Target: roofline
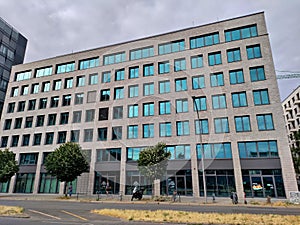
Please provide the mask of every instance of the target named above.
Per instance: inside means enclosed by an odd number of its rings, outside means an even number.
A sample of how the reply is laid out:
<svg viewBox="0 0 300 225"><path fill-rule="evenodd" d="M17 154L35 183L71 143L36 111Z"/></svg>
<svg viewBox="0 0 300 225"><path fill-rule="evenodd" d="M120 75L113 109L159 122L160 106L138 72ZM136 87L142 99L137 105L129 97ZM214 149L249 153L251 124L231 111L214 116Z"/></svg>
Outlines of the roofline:
<svg viewBox="0 0 300 225"><path fill-rule="evenodd" d="M282 102L282 104L295 92L299 87L300 89L300 85L298 85L298 87L293 90Z"/></svg>

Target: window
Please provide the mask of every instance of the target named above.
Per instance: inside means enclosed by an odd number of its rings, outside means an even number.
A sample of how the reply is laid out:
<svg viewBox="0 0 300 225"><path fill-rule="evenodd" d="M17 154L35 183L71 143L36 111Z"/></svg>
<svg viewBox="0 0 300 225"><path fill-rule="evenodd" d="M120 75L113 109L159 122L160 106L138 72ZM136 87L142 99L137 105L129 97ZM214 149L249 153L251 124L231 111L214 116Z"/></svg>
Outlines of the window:
<svg viewBox="0 0 300 225"><path fill-rule="evenodd" d="M75 62L69 62L71 63L66 63L58 65L57 66L56 73L58 74L62 73L71 72L75 70Z"/></svg>
<svg viewBox="0 0 300 225"><path fill-rule="evenodd" d="M80 130L71 130L71 137L70 141L73 142L79 142L80 132Z"/></svg>
<svg viewBox="0 0 300 225"><path fill-rule="evenodd" d="M35 133L34 136L33 143L34 147L36 145L40 145L41 143L42 134L40 133Z"/></svg>
<svg viewBox="0 0 300 225"><path fill-rule="evenodd" d="M237 132L247 132L251 131L250 122L250 117L248 116L236 116L235 118L234 116L235 122L236 133Z"/></svg>
<svg viewBox="0 0 300 225"><path fill-rule="evenodd" d="M257 122L258 128L259 131L270 130L274 130L274 126L273 121L272 114L264 114L260 115L256 115Z"/></svg>
<svg viewBox="0 0 300 225"><path fill-rule="evenodd" d="M184 51L185 49L185 44L184 40L175 40L177 41L173 41L168 43L161 44L158 46L159 50L159 55L171 53L180 51Z"/></svg>
<svg viewBox="0 0 300 225"><path fill-rule="evenodd" d="M197 152L197 158L200 159L202 158L202 150L204 153L204 158L209 159L228 159L232 158L231 144L229 143L210 143L206 144L206 143L204 144L197 144L196 148Z"/></svg>
<svg viewBox="0 0 300 225"><path fill-rule="evenodd" d="M262 57L261 52L260 45L256 45L252 46L248 46L246 47L247 53L248 60L249 59L260 58Z"/></svg>
<svg viewBox="0 0 300 225"><path fill-rule="evenodd" d="M81 87L85 85L85 76L77 76L77 81L76 79L77 84L76 82L76 87Z"/></svg>
<svg viewBox="0 0 300 225"><path fill-rule="evenodd" d="M22 125L22 118L16 118L15 120L14 129L20 129Z"/></svg>
<svg viewBox="0 0 300 225"><path fill-rule="evenodd" d="M99 66L99 57L95 57L97 58L93 58L81 60L79 62L79 70L81 70L95 67Z"/></svg>
<svg viewBox="0 0 300 225"><path fill-rule="evenodd" d="M128 147L127 150L127 161L137 161L139 158L139 154L143 148L141 147Z"/></svg>
<svg viewBox="0 0 300 225"><path fill-rule="evenodd" d="M143 138L153 138L154 136L154 124L143 124Z"/></svg>
<svg viewBox="0 0 300 225"><path fill-rule="evenodd" d="M69 95L63 95L62 100L62 106L69 106L71 103L71 94L67 94Z"/></svg>
<svg viewBox="0 0 300 225"><path fill-rule="evenodd" d="M102 75L101 82L104 83L110 83L111 79L111 72L109 71L105 71L107 72L103 72Z"/></svg>
<svg viewBox="0 0 300 225"><path fill-rule="evenodd" d="M97 92L95 91L88 91L87 94L87 103L92 103L96 102L96 100Z"/></svg>
<svg viewBox="0 0 300 225"><path fill-rule="evenodd" d="M48 124L46 125L51 126L52 126L56 124L56 114L49 114L48 117Z"/></svg>
<svg viewBox="0 0 300 225"><path fill-rule="evenodd" d="M39 77L48 76L52 74L52 66L50 67L43 68L39 69L36 69L35 73L35 77Z"/></svg>
<svg viewBox="0 0 300 225"><path fill-rule="evenodd" d="M121 161L121 148L113 148L109 149L97 149L97 162L106 161Z"/></svg>
<svg viewBox="0 0 300 225"><path fill-rule="evenodd" d="M58 107L59 103L59 96L53 96L55 97L51 97L50 106L51 108Z"/></svg>
<svg viewBox="0 0 300 225"><path fill-rule="evenodd" d="M109 110L108 106L107 108L99 108L99 118L98 119L99 121L108 120Z"/></svg>
<svg viewBox="0 0 300 225"><path fill-rule="evenodd" d="M270 104L269 99L268 90L266 89L264 90L257 90L253 91L254 105L261 105Z"/></svg>
<svg viewBox="0 0 300 225"><path fill-rule="evenodd" d="M203 75L199 76L196 76L192 77L192 82L193 88L194 90L199 89L205 88L205 79Z"/></svg>
<svg viewBox="0 0 300 225"><path fill-rule="evenodd" d="M21 95L28 95L29 91L29 86L28 85L24 85L23 87L22 85L21 91Z"/></svg>
<svg viewBox="0 0 300 225"><path fill-rule="evenodd" d="M14 102L10 103L8 105L7 113L13 113L14 112L15 104Z"/></svg>
<svg viewBox="0 0 300 225"><path fill-rule="evenodd" d="M243 70L241 69L237 70L235 70L229 71L230 80L230 84L234 85L235 84L245 83L244 82L244 77Z"/></svg>
<svg viewBox="0 0 300 225"><path fill-rule="evenodd" d="M216 74L212 74L211 73L210 78L211 87L222 86L224 86L224 78L223 73L214 73Z"/></svg>
<svg viewBox="0 0 300 225"><path fill-rule="evenodd" d="M107 127L103 127L105 128L98 128L98 139L96 140L101 141L107 141Z"/></svg>
<svg viewBox="0 0 300 225"><path fill-rule="evenodd" d="M138 137L138 125L130 125L128 126L127 127L127 138L130 139L137 139Z"/></svg>
<svg viewBox="0 0 300 225"><path fill-rule="evenodd" d="M233 107L243 107L247 106L247 99L246 92L241 92L237 93L232 93L232 103Z"/></svg>
<svg viewBox="0 0 300 225"><path fill-rule="evenodd" d="M267 79L265 78L265 74L264 67L262 66L258 66L260 67L254 67L250 68L250 77L252 82L254 82L263 80Z"/></svg>
<svg viewBox="0 0 300 225"><path fill-rule="evenodd" d="M169 61L164 61L166 62L159 62L158 65L159 69L158 73L161 74L169 73L170 71L170 66Z"/></svg>
<svg viewBox="0 0 300 225"><path fill-rule="evenodd" d="M93 109L88 109L90 110L86 110L85 118L85 122L90 122L94 121L95 114L95 110Z"/></svg>
<svg viewBox="0 0 300 225"><path fill-rule="evenodd" d="M36 103L36 99L31 99L33 100L29 100L28 103L28 110L35 110Z"/></svg>
<svg viewBox="0 0 300 225"><path fill-rule="evenodd" d="M103 60L103 65L107 65L123 62L125 62L125 52L119 52L121 53L116 53L108 55L104 55Z"/></svg>
<svg viewBox="0 0 300 225"><path fill-rule="evenodd" d="M81 122L82 112L83 111L74 111L73 114L73 121L71 122L76 123L80 123Z"/></svg>
<svg viewBox="0 0 300 225"><path fill-rule="evenodd" d="M138 105L129 105L128 108L128 118L138 117Z"/></svg>
<svg viewBox="0 0 300 225"><path fill-rule="evenodd" d="M20 135L13 135L12 138L11 147L17 147L18 146L19 136Z"/></svg>
<svg viewBox="0 0 300 225"><path fill-rule="evenodd" d="M69 89L73 87L73 78L66 78L65 81L65 89Z"/></svg>
<svg viewBox="0 0 300 225"><path fill-rule="evenodd" d="M168 146L167 145L166 150L171 153L170 161L171 160L189 160L191 158L190 147L189 145L178 145L176 146Z"/></svg>
<svg viewBox="0 0 300 225"><path fill-rule="evenodd" d="M74 104L76 105L81 104L83 104L84 97L84 93L76 93L75 96L75 100Z"/></svg>
<svg viewBox="0 0 300 225"><path fill-rule="evenodd" d="M45 145L49 145L53 144L54 134L54 132L50 132L46 133L45 141Z"/></svg>
<svg viewBox="0 0 300 225"><path fill-rule="evenodd" d="M230 30L226 30L225 33L225 41L228 42L243 39L258 36L257 30L257 26L255 25L252 25L248 26L238 28L235 28Z"/></svg>
<svg viewBox="0 0 300 225"><path fill-rule="evenodd" d="M211 33L213 34L208 34L196 37L194 37L190 38L190 47L191 49L214 45L219 43L219 33Z"/></svg>
<svg viewBox="0 0 300 225"><path fill-rule="evenodd" d="M27 128L31 128L32 126L33 120L33 116L28 116L30 117L26 117L25 120L25 126L23 127Z"/></svg>
<svg viewBox="0 0 300 225"><path fill-rule="evenodd" d="M37 94L39 91L39 83L34 83L36 84L32 84L31 93L32 94Z"/></svg>
<svg viewBox="0 0 300 225"><path fill-rule="evenodd" d="M138 97L138 85L131 85L133 86L129 86L128 89L128 96L129 98Z"/></svg>
<svg viewBox="0 0 300 225"><path fill-rule="evenodd" d="M15 81L18 81L27 80L31 78L31 71L25 71L17 73L15 75Z"/></svg>
<svg viewBox="0 0 300 225"><path fill-rule="evenodd" d="M117 106L113 107L113 119L122 119L123 117L123 106Z"/></svg>
<svg viewBox="0 0 300 225"><path fill-rule="evenodd" d="M170 81L160 81L159 84L159 93L161 94L165 93L169 93L170 91Z"/></svg>
<svg viewBox="0 0 300 225"><path fill-rule="evenodd" d="M198 120L195 120L195 134L208 134L209 132L208 119L202 119Z"/></svg>
<svg viewBox="0 0 300 225"><path fill-rule="evenodd" d="M119 99L123 99L124 97L124 87L118 87L114 89L114 98L115 100Z"/></svg>
<svg viewBox="0 0 300 225"><path fill-rule="evenodd" d="M57 140L57 144L61 144L66 142L66 138L67 132L65 131L61 131L59 132L58 133Z"/></svg>
<svg viewBox="0 0 300 225"><path fill-rule="evenodd" d="M62 85L62 81L60 80L54 80L53 90L60 90Z"/></svg>
<svg viewBox="0 0 300 225"><path fill-rule="evenodd" d="M222 95L213 95L212 97L212 101L213 109L219 109L226 108L226 98L225 94L220 94Z"/></svg>
<svg viewBox="0 0 300 225"><path fill-rule="evenodd" d="M98 84L98 74L96 73L94 74L90 74L89 77L89 85L93 85Z"/></svg>
<svg viewBox="0 0 300 225"><path fill-rule="evenodd" d="M2 136L1 139L1 147L7 147L8 140L8 136Z"/></svg>
<svg viewBox="0 0 300 225"><path fill-rule="evenodd" d="M100 101L109 101L110 97L110 89L104 89L100 91Z"/></svg>
<svg viewBox="0 0 300 225"><path fill-rule="evenodd" d="M48 80L47 82L43 82L42 85L42 92L49 92L50 90L50 83Z"/></svg>
<svg viewBox="0 0 300 225"><path fill-rule="evenodd" d="M260 157L264 158L269 157L269 158L274 157L278 157L278 153L277 142L272 140L268 141L264 141L250 142L238 142L238 147L240 158L247 158Z"/></svg>
<svg viewBox="0 0 300 225"><path fill-rule="evenodd" d="M143 95L146 96L150 95L154 95L154 83L147 83L143 85Z"/></svg>
<svg viewBox="0 0 300 225"><path fill-rule="evenodd" d="M18 112L21 112L25 110L25 101L22 101L18 102Z"/></svg>
<svg viewBox="0 0 300 225"><path fill-rule="evenodd" d="M19 88L17 87L13 87L11 93L11 97L15 97L18 96L19 90Z"/></svg>
<svg viewBox="0 0 300 225"><path fill-rule="evenodd" d="M40 127L44 125L44 120L45 116L43 115L38 115L36 119L36 127Z"/></svg>
<svg viewBox="0 0 300 225"><path fill-rule="evenodd" d="M130 51L130 60L134 60L143 58L147 58L153 56L154 56L154 47L152 46L148 47L147 47L139 49L135 49Z"/></svg>
<svg viewBox="0 0 300 225"><path fill-rule="evenodd" d="M92 142L93 140L93 129L84 129L84 142Z"/></svg>
<svg viewBox="0 0 300 225"><path fill-rule="evenodd" d="M170 101L161 101L163 102L159 102L159 115L171 114L171 105Z"/></svg>
<svg viewBox="0 0 300 225"><path fill-rule="evenodd" d="M143 116L153 116L154 114L154 103L144 103L143 106Z"/></svg>
<svg viewBox="0 0 300 225"><path fill-rule="evenodd" d="M222 52L215 52L213 53L209 53L208 56L208 60L209 66L212 66L222 64L221 53Z"/></svg>
<svg viewBox="0 0 300 225"><path fill-rule="evenodd" d="M206 97L202 96L203 97L194 97L193 99L194 107L194 111L203 111L207 110L207 104Z"/></svg>
<svg viewBox="0 0 300 225"><path fill-rule="evenodd" d="M214 121L215 133L229 133L229 129L228 118L215 118Z"/></svg>
<svg viewBox="0 0 300 225"><path fill-rule="evenodd" d="M7 130L11 129L12 119L6 119L4 124L4 128L2 129Z"/></svg>
<svg viewBox="0 0 300 225"><path fill-rule="evenodd" d="M124 80L125 76L125 70L123 69L118 69L120 70L116 70L115 75L115 81L117 81Z"/></svg>
<svg viewBox="0 0 300 225"><path fill-rule="evenodd" d="M112 140L121 140L122 138L122 127L120 126L116 126L118 127L112 127Z"/></svg>
<svg viewBox="0 0 300 225"><path fill-rule="evenodd" d="M47 106L47 98L41 98L40 101L39 105L39 109L45 109Z"/></svg>
<svg viewBox="0 0 300 225"><path fill-rule="evenodd" d="M177 99L176 102L176 113L181 113L188 112L188 100L186 99Z"/></svg>
<svg viewBox="0 0 300 225"><path fill-rule="evenodd" d="M146 64L148 65L144 65L143 68L143 75L144 77L149 76L153 76L154 74L154 65L152 64Z"/></svg>
<svg viewBox="0 0 300 225"><path fill-rule="evenodd" d="M191 59L191 68L194 69L203 67L203 55L198 55L196 56L192 56Z"/></svg>
<svg viewBox="0 0 300 225"><path fill-rule="evenodd" d="M228 63L239 61L241 61L241 56L240 49L238 48L234 49L227 50L227 59Z"/></svg>
<svg viewBox="0 0 300 225"><path fill-rule="evenodd" d="M185 136L190 134L189 125L189 121L178 121L176 122L177 136Z"/></svg>
<svg viewBox="0 0 300 225"><path fill-rule="evenodd" d="M20 154L20 165L37 165L38 157L38 153L24 153Z"/></svg>
<svg viewBox="0 0 300 225"><path fill-rule="evenodd" d="M60 123L61 125L66 124L68 124L69 114L68 112L64 112L66 113L61 113L60 116Z"/></svg>
<svg viewBox="0 0 300 225"><path fill-rule="evenodd" d="M172 135L172 129L171 122L166 122L164 123L160 123L159 126L160 133L160 137L171 137Z"/></svg>
<svg viewBox="0 0 300 225"><path fill-rule="evenodd" d="M177 92L182 91L186 91L187 89L187 79L185 78L181 78L179 79L175 79L175 91Z"/></svg>
<svg viewBox="0 0 300 225"><path fill-rule="evenodd" d="M175 72L182 71L186 70L186 61L183 57L182 59L175 59L174 62L174 70Z"/></svg>
<svg viewBox="0 0 300 225"><path fill-rule="evenodd" d="M138 78L139 76L139 67L130 67L129 70L129 79Z"/></svg>

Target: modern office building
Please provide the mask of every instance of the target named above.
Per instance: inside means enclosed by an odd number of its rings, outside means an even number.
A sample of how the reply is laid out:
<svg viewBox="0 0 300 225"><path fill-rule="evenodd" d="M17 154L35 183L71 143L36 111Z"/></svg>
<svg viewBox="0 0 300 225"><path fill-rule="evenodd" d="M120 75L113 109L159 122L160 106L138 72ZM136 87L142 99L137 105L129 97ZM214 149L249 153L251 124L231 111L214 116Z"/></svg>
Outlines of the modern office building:
<svg viewBox="0 0 300 225"><path fill-rule="evenodd" d="M24 59L25 49L26 51L27 40L24 36L17 31L0 17L0 117L5 99L5 96L9 79L10 79L11 69L13 65L22 64Z"/></svg>
<svg viewBox="0 0 300 225"><path fill-rule="evenodd" d="M290 191L298 191L286 134L282 135L285 130L285 126L268 35L263 12L254 14L122 43L20 65L14 66L8 89L1 126L1 148L7 147L16 153L16 157L20 164L20 171L11 179L10 184L2 184L2 191L10 193L62 193L64 185L46 173L43 163L46 156L61 144L70 141L79 143L90 161L90 172L82 175L73 183L74 192L93 194L104 191L102 184L109 182L113 193L131 194L133 184L137 182L145 187L145 193L151 193L151 186L145 177L139 173L136 161L142 148L164 141L172 155L164 178L157 182L155 188L161 194L170 194L170 184L174 184L178 192L182 195L198 197L204 196L204 186L208 195L227 196L235 189L240 197L245 192L247 196L263 197L269 195L276 197L287 197ZM203 174L205 174L206 185L203 185Z"/></svg>

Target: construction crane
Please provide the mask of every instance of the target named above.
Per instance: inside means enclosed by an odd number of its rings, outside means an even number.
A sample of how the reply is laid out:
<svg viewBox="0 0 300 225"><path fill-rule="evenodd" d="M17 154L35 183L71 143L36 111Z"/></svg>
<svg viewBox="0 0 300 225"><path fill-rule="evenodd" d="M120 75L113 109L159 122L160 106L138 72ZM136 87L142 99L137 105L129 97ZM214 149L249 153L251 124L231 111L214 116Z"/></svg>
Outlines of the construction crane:
<svg viewBox="0 0 300 225"><path fill-rule="evenodd" d="M300 73L290 73L286 74L276 75L276 78L279 79L293 79L300 78Z"/></svg>

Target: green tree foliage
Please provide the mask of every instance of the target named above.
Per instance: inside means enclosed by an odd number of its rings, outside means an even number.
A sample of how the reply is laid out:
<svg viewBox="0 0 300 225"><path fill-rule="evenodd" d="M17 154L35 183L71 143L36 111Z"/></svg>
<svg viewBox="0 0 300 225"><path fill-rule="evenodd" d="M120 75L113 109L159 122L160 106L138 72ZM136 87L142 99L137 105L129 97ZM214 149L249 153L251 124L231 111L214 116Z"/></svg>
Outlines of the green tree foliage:
<svg viewBox="0 0 300 225"><path fill-rule="evenodd" d="M298 174L300 174L300 130L298 131L293 133L292 138L293 142L294 140L294 144L291 148L291 152L293 160L295 171Z"/></svg>
<svg viewBox="0 0 300 225"><path fill-rule="evenodd" d="M15 154L7 149L3 150L0 150L0 182L4 183L10 180L10 179L13 175L19 171L19 166L16 161L15 158Z"/></svg>
<svg viewBox="0 0 300 225"><path fill-rule="evenodd" d="M166 151L166 144L164 143L159 143L154 146L148 147L142 150L139 154L139 159L137 160L138 166L140 173L149 178L152 183L152 185L154 180L159 179L164 175L165 175L169 158L171 157L171 153Z"/></svg>
<svg viewBox="0 0 300 225"><path fill-rule="evenodd" d="M48 173L52 175L57 177L58 180L62 182L71 182L83 173L89 171L89 165L87 161L82 152L80 145L76 143L67 142L61 145L53 152L48 155L45 163L45 167Z"/></svg>

